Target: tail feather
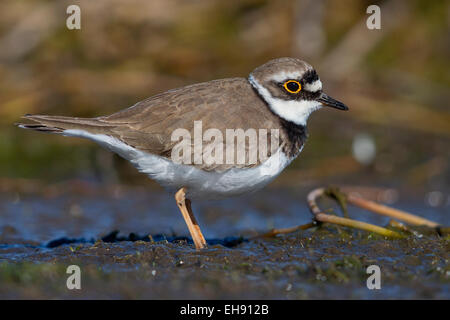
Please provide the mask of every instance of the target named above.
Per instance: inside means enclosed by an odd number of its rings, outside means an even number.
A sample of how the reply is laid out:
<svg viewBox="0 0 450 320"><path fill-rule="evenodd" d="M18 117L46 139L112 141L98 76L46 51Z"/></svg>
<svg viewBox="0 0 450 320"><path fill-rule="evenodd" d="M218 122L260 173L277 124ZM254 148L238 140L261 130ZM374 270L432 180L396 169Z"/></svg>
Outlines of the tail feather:
<svg viewBox="0 0 450 320"><path fill-rule="evenodd" d="M47 126L38 124L27 124L17 123L16 125L20 128L25 129L29 129L37 131L53 133L62 133L64 130L60 128L52 127Z"/></svg>
<svg viewBox="0 0 450 320"><path fill-rule="evenodd" d="M27 114L22 118L33 121L33 123L16 123L17 126L24 129L29 129L43 132L56 133L62 133L66 130L75 129L84 130L93 133L107 134L113 126L101 121L101 118L81 118L57 116L39 115L31 115Z"/></svg>

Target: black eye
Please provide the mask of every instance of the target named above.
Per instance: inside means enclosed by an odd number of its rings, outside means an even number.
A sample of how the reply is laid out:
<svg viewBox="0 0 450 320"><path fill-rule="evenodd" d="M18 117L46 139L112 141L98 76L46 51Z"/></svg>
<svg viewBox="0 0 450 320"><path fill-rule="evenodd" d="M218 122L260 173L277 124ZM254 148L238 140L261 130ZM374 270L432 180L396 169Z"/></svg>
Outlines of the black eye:
<svg viewBox="0 0 450 320"><path fill-rule="evenodd" d="M296 94L297 93L301 90L301 86L299 82L295 80L289 80L285 82L284 85L283 85L286 90L290 93Z"/></svg>

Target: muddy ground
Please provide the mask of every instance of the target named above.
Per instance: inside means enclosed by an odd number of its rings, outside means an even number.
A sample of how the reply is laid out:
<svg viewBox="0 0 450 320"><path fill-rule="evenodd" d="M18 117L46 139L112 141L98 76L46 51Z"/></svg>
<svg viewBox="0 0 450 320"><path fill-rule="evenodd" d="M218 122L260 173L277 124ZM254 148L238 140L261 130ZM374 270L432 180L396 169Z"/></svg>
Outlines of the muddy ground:
<svg viewBox="0 0 450 320"><path fill-rule="evenodd" d="M196 251L187 235L187 229L171 196L160 190L118 187L106 189L100 186L82 185L74 189L63 186L30 191L25 190L3 192L0 197L0 299L94 298L205 299L393 299L450 299L449 238L433 231L417 229L419 236L411 235L403 239L391 240L370 233L325 225L305 231L269 239L250 240L252 236L275 227L287 227L308 222L312 219L304 200L309 189L271 187L249 196L221 201L194 203L194 209L209 245L205 251ZM437 207L427 206L421 193L381 193L377 191L370 196L388 194L387 200L396 207L413 212L445 225L449 224L449 201ZM375 264L381 267L381 290L369 290L366 285L367 278L366 267ZM68 290L66 268L74 264L81 267L81 290ZM351 216L385 226L389 219L351 208ZM324 208L330 207L332 202L322 201Z"/></svg>

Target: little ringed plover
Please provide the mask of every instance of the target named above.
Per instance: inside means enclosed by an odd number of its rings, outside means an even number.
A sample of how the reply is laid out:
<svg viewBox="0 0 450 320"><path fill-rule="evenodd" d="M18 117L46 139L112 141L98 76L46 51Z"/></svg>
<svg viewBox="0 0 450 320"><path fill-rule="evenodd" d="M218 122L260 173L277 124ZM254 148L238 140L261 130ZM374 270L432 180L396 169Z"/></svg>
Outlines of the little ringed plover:
<svg viewBox="0 0 450 320"><path fill-rule="evenodd" d="M24 115L31 122L17 124L22 128L74 137L87 138L128 160L140 171L175 193L176 202L184 218L197 249L205 248L206 242L192 211L190 199L203 198L222 198L252 192L265 186L284 170L300 153L306 140L306 123L310 114L325 105L341 110L348 110L347 106L322 92L322 84L314 68L302 60L294 58L280 58L269 61L253 70L247 78L233 78L216 80L187 86L155 95L112 115L93 118L83 118L43 115ZM251 162L228 161L181 163L173 160L173 151L178 142L173 139L174 131L181 128L194 136L195 124L201 121L203 131L212 129L226 137L226 131L231 129L276 131L279 135L279 144L267 158ZM229 141L224 142L211 139L202 143L201 151L192 140L189 152L206 154L209 147L226 147ZM257 147L253 144L246 145L244 150L247 157Z"/></svg>

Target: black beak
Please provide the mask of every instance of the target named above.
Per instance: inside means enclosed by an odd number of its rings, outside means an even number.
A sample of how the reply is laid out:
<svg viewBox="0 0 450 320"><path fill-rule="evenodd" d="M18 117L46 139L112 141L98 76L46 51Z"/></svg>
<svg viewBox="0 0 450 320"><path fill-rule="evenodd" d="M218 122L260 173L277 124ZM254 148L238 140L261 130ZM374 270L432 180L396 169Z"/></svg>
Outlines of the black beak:
<svg viewBox="0 0 450 320"><path fill-rule="evenodd" d="M345 110L345 111L349 109L346 105L341 102L334 99L324 93L322 93L318 100L320 102L325 106L332 107L341 110Z"/></svg>

